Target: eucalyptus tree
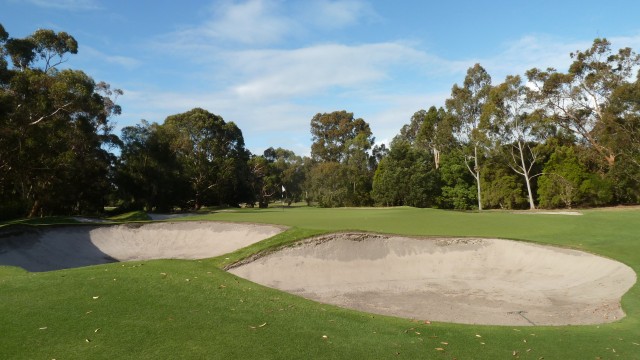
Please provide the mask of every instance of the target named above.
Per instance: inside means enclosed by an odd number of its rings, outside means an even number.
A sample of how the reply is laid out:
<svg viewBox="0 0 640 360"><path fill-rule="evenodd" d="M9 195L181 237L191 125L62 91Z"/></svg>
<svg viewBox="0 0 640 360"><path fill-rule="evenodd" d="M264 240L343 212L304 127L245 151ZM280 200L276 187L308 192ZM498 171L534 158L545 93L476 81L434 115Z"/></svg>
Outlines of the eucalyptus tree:
<svg viewBox="0 0 640 360"><path fill-rule="evenodd" d="M453 116L454 128L457 138L464 146L464 161L467 168L475 180L477 189L478 210L482 210L481 172L481 167L482 147L486 140L486 135L481 123L491 88L491 77L480 64L476 64L468 70L463 85L459 87L456 83L452 88L450 98L446 100L446 106L449 113Z"/></svg>
<svg viewBox="0 0 640 360"><path fill-rule="evenodd" d="M487 108L486 115L489 120L488 129L488 135L496 141L496 149L508 148L507 163L510 169L523 178L527 191L530 210L535 208L534 195L532 189L532 179L541 174L531 172L540 158L540 154L536 147L537 136L541 129L540 114L533 109L529 100L527 87L523 84L520 77L508 75L503 83L493 88L491 92Z"/></svg>
<svg viewBox="0 0 640 360"><path fill-rule="evenodd" d="M640 64L640 57L629 48L619 49L617 53L612 53L610 41L603 39L595 39L591 47L584 51L579 51L570 54L573 61L566 73L559 72L555 69L549 68L544 71L536 68L529 70L526 74L538 102L546 111L556 125L576 135L580 141L585 143L601 157L609 167L614 165L617 157L623 153L627 144L620 140L619 135L638 130L625 127L628 121L627 117L637 117L637 112L616 112L612 104L615 98L625 97L620 91L629 86Z"/></svg>
<svg viewBox="0 0 640 360"><path fill-rule="evenodd" d="M104 201L103 197L110 187L108 176L115 157L104 149L119 140L111 134L113 126L109 120L122 111L114 100L123 93L103 82L96 82L81 70L59 69L59 65L67 60L66 55L77 53L77 41L67 33L48 30L38 30L26 38L11 38L0 25L0 138L0 193L2 207L12 203L30 216L58 213L101 211Z"/></svg>
<svg viewBox="0 0 640 360"><path fill-rule="evenodd" d="M442 152L450 150L456 145L456 140L454 136L452 118L443 107L437 108L433 105L424 115L423 120L416 138L416 144L420 147L429 149L433 155L434 166L436 170L440 168L440 160Z"/></svg>
<svg viewBox="0 0 640 360"><path fill-rule="evenodd" d="M229 205L236 206L242 202L251 201L251 193L248 182L249 174L248 164L249 153L244 146L244 140L241 130L232 122L225 122L223 118L200 108L195 108L184 113L172 115L167 117L162 127L170 140L171 149L175 152L182 169L191 186L192 194L191 203L194 209L199 209L204 205Z"/></svg>
<svg viewBox="0 0 640 360"><path fill-rule="evenodd" d="M361 118L354 118L354 114L346 111L335 111L331 113L318 113L311 119L311 132L312 136L311 157L317 169L309 172L309 183L312 193L332 200L324 202L332 206L349 205L370 205L370 194L373 172L369 165L372 160L369 151L373 148L374 140L368 123ZM319 176L332 180L326 182L321 179L315 179ZM332 171L331 176L326 176Z"/></svg>
<svg viewBox="0 0 640 360"><path fill-rule="evenodd" d="M175 207L184 208L189 192L189 184L182 169L175 152L171 149L170 140L161 125L143 120L137 125L123 127L121 135L122 144L115 179L118 190L118 194L123 202L122 207L129 209L143 209L149 211L171 211Z"/></svg>
<svg viewBox="0 0 640 360"><path fill-rule="evenodd" d="M252 156L249 162L249 166L251 174L251 185L260 207L267 207L271 201L278 199L286 200L289 205L295 201L300 201L302 198L302 184L305 176L304 167L304 161L302 157L296 155L293 151L281 148L276 148L270 147L263 152L263 155L257 156Z"/></svg>
<svg viewBox="0 0 640 360"><path fill-rule="evenodd" d="M428 150L433 154L433 160L436 169L439 169L440 160L440 156L443 151L450 148L455 145L456 141L453 135L453 131L451 118L443 107L438 108L432 106L427 110L421 109L413 114L409 123L405 125L401 128L400 133L393 139L407 141L410 145Z"/></svg>

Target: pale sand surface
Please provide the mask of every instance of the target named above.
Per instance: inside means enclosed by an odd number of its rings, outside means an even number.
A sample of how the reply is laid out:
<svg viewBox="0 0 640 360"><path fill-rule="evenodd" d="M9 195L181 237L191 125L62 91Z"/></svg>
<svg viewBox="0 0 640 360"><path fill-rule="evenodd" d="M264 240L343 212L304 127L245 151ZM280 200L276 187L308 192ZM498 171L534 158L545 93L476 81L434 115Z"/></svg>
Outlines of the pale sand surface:
<svg viewBox="0 0 640 360"><path fill-rule="evenodd" d="M266 225L208 222L182 222L169 223L133 224L106 226L81 226L37 229L27 228L5 230L0 232L0 265L18 266L30 271L46 271L123 261L176 258L181 259L201 259L225 254L275 235L283 231L284 227Z"/></svg>
<svg viewBox="0 0 640 360"><path fill-rule="evenodd" d="M334 234L303 242L296 246L247 261L228 271L255 282L318 301L368 312L424 320L474 324L517 325L548 325L589 324L611 322L621 318L625 315L620 306L620 297L636 282L636 275L630 267L615 261L583 252L522 242L493 239L425 239L383 236L368 234Z"/></svg>

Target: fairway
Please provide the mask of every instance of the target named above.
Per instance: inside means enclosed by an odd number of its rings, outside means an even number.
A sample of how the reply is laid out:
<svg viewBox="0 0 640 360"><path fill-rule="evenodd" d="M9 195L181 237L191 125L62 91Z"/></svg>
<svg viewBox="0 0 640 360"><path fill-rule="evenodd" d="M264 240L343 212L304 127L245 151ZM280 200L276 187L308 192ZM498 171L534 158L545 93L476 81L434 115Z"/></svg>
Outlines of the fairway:
<svg viewBox="0 0 640 360"><path fill-rule="evenodd" d="M640 292L636 283L622 298L623 319L607 324L572 326L500 326L452 324L428 318L405 319L349 310L308 300L252 283L222 270L226 266L261 252L268 251L311 237L333 232L350 231L417 236L496 238L555 245L596 254L626 264L637 273L640 268L640 212L636 209L583 211L583 216L540 215L527 216L505 212L474 213L408 208L364 209L325 209L301 207L281 209L251 209L219 212L188 219L272 224L288 226L289 230L240 250L211 259L195 260L150 260L106 264L73 269L34 273L11 267L0 267L0 299L1 323L0 358L13 359L53 358L60 359L167 358L310 358L479 359L581 359L610 358L635 359L640 350Z"/></svg>

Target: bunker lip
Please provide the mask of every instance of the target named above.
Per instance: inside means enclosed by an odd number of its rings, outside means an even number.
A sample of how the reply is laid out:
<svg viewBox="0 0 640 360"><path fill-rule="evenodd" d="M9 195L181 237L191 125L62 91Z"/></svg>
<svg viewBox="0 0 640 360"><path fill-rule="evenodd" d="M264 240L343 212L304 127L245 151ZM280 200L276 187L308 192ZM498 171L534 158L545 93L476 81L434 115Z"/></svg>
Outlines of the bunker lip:
<svg viewBox="0 0 640 360"><path fill-rule="evenodd" d="M471 324L524 326L537 325L575 325L613 322L625 316L620 305L620 299L636 281L636 273L629 267L616 261L580 251L509 240L474 238L413 238L360 233L337 233L309 239L271 253L259 254L248 260L234 265L229 272L252 281L321 302L372 313L424 320Z"/></svg>
<svg viewBox="0 0 640 360"><path fill-rule="evenodd" d="M18 266L32 272L47 271L124 261L163 259L198 259L214 257L234 251L273 236L285 230L283 226L242 223L214 222L200 221L178 221L180 222L142 223L115 225L83 225L59 227L3 229L0 233L0 265Z"/></svg>

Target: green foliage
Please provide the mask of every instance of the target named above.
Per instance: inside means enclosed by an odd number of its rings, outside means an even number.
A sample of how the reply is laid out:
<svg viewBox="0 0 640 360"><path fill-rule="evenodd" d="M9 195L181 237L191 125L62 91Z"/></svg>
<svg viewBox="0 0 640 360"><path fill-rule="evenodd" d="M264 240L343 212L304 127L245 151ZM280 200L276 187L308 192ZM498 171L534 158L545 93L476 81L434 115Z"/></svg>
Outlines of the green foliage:
<svg viewBox="0 0 640 360"><path fill-rule="evenodd" d="M474 204L477 200L477 193L474 185L473 178L464 164L464 156L460 150L455 150L442 156L440 169L442 184L442 194L437 200L437 207L445 209L467 210L474 208Z"/></svg>
<svg viewBox="0 0 640 360"><path fill-rule="evenodd" d="M249 171L247 163L250 154L244 147L244 141L241 130L232 122L227 123L219 116L199 108L195 108L187 112L167 117L162 127L167 135L171 150L175 152L181 167L181 173L190 182L192 197L191 203L193 208L197 210L204 205L218 205L225 204L237 207L241 202L247 202L252 200L248 178Z"/></svg>
<svg viewBox="0 0 640 360"><path fill-rule="evenodd" d="M488 208L511 209L521 209L526 205L527 201L524 195L521 179L510 171L501 167L495 166L491 166L485 173L483 180L485 184L483 193L485 204Z"/></svg>
<svg viewBox="0 0 640 360"><path fill-rule="evenodd" d="M59 70L56 66L63 62L65 54L74 54L77 50L77 42L65 32L56 33L50 30L39 30L25 39L15 39L2 35L0 54L3 60L0 64L0 152L0 214L13 217L19 209L24 212L20 215L41 216L52 214L101 213L105 201L104 196L110 189L110 169L116 157L105 149L119 141L111 134L110 117L121 113L113 98L121 94L120 90L111 90L107 83L97 83L82 71L69 69ZM6 55L12 60L13 68L7 67Z"/></svg>
<svg viewBox="0 0 640 360"><path fill-rule="evenodd" d="M181 166L175 152L171 149L169 136L160 125L142 120L139 125L122 128L122 143L120 160L116 169L116 176L115 181L118 186L119 195L123 202L120 207L124 209L133 209L164 212L171 211L175 206L183 208L187 207L185 199L189 198L190 194L189 190L190 186L188 180L182 175Z"/></svg>
<svg viewBox="0 0 640 360"><path fill-rule="evenodd" d="M577 156L573 147L558 147L545 165L544 172L539 181L539 195L540 205L545 208L581 206L602 206L610 203L613 196L612 186L607 180L596 174L590 173L586 167Z"/></svg>
<svg viewBox="0 0 640 360"><path fill-rule="evenodd" d="M439 173L435 170L433 159L428 151L417 149L401 138L395 138L388 156L382 160L374 176L372 196L377 203L386 206L398 206L405 205L419 207L430 207L435 205L436 199L440 194L440 184Z"/></svg>
<svg viewBox="0 0 640 360"><path fill-rule="evenodd" d="M307 176L307 182L311 198L320 205L329 207L338 206L367 206L372 204L371 196L372 180L374 169L369 166L376 161L375 156L369 154L374 142L369 125L362 118L354 119L353 114L345 111L336 111L331 113L317 114L311 119L311 131L313 143L311 149L312 167ZM316 176L329 176L327 180ZM331 174L327 173L330 169L335 172Z"/></svg>
<svg viewBox="0 0 640 360"><path fill-rule="evenodd" d="M322 207L335 207L346 206L347 202L347 187L344 182L346 169L342 164L335 162L322 162L314 165L309 174L308 181L308 188L317 204Z"/></svg>

